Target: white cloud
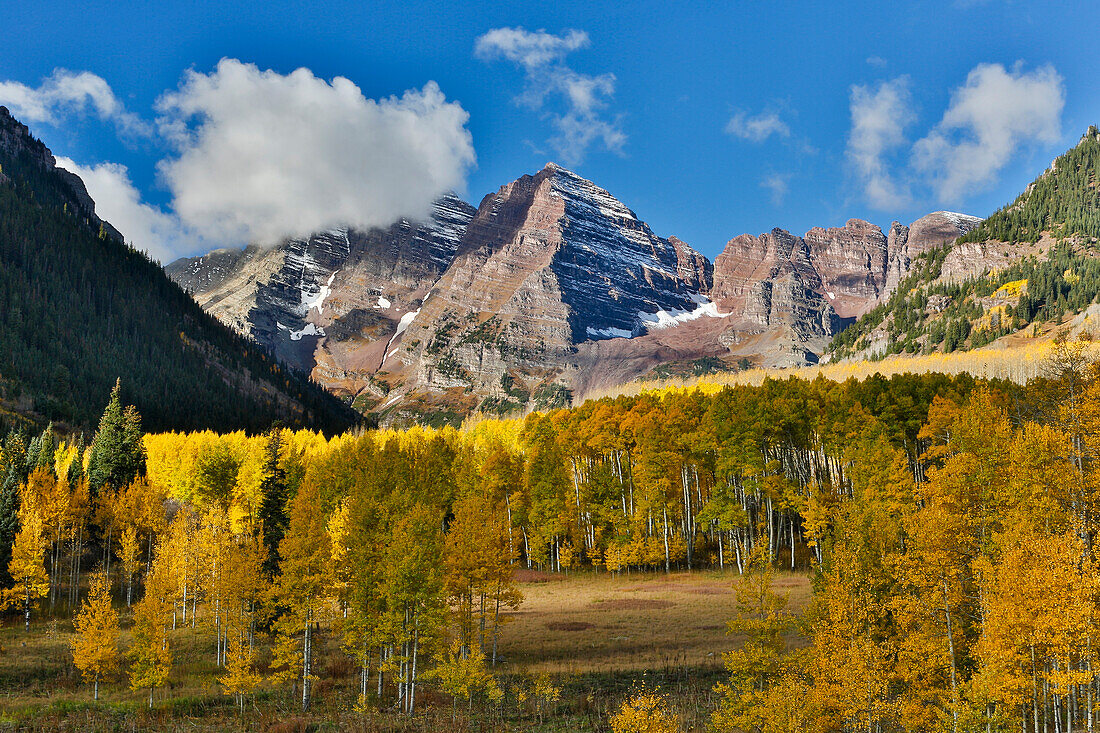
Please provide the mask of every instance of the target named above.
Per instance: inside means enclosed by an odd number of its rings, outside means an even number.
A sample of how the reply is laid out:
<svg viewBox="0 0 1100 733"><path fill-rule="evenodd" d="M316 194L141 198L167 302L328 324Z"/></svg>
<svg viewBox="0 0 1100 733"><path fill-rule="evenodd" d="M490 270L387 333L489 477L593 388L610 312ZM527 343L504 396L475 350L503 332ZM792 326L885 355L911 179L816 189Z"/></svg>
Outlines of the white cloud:
<svg viewBox="0 0 1100 733"><path fill-rule="evenodd" d="M904 206L909 199L908 190L897 182L890 171L886 157L888 153L904 145L906 141L904 129L916 119L911 107L908 77L903 76L892 80L880 82L877 86L853 85L850 91L850 108L852 123L847 146L846 155L862 185L867 200L874 207L880 209L895 209Z"/></svg>
<svg viewBox="0 0 1100 733"><path fill-rule="evenodd" d="M86 112L90 107L101 120L113 122L124 135L131 136L145 136L151 134L151 126L136 115L127 111L113 92L110 86L102 77L87 71L73 72L63 69L56 69L52 75L43 80L36 89L14 81L0 81L0 104L8 106L13 116L25 123L45 123L56 125L64 114Z"/></svg>
<svg viewBox="0 0 1100 733"><path fill-rule="evenodd" d="M177 254L193 245L182 231L176 217L154 206L141 202L141 195L131 182L128 169L123 165L112 163L104 163L92 166L83 166L65 157L56 157L58 166L75 174L81 178L94 202L97 215L110 223L123 234L127 242L161 262L167 262Z"/></svg>
<svg viewBox="0 0 1100 733"><path fill-rule="evenodd" d="M627 140L617 117L607 118L604 113L614 93L616 78L610 73L594 76L577 72L563 61L569 52L589 46L589 36L583 31L569 30L561 35L550 34L543 30L533 32L520 28L495 28L480 37L475 41L475 56L486 62L501 59L509 60L525 71L525 89L517 98L518 102L534 110L542 110L555 104L552 100L557 99L560 106L548 115L557 132L548 142L567 164L574 165L581 161L592 144L600 141L607 150L620 151Z"/></svg>
<svg viewBox="0 0 1100 733"><path fill-rule="evenodd" d="M888 61L884 58L879 56L870 56L865 60L868 65L878 68L884 68L888 65Z"/></svg>
<svg viewBox="0 0 1100 733"><path fill-rule="evenodd" d="M772 173L765 176L761 181L760 186L770 192L773 205L778 206L782 204L789 190L789 181L790 175Z"/></svg>
<svg viewBox="0 0 1100 733"><path fill-rule="evenodd" d="M950 105L939 122L928 135L914 144L913 167L927 175L940 202L954 201L989 184L1021 146L1033 141L1052 143L1059 139L1061 114L1065 103L1065 94L1061 76L1049 65L1024 73L1019 63L1010 71L1000 64L980 64L969 73L965 84L953 92Z"/></svg>
<svg viewBox="0 0 1100 733"><path fill-rule="evenodd" d="M456 102L448 102L434 81L398 97L368 100L354 83L340 76L327 83L303 67L286 76L232 59L223 59L212 73L186 72L178 90L164 94L157 103L159 129L176 146L176 155L160 162L159 170L172 193L174 208L183 224L211 240L270 243L287 236L302 236L337 224L365 228L388 225L402 217L421 218L429 214L431 203L447 190L461 190L475 156L465 110Z"/></svg>
<svg viewBox="0 0 1100 733"><path fill-rule="evenodd" d="M765 111L751 117L745 112L741 111L736 113L728 122L725 128L726 132L736 137L760 144L774 134L781 137L790 137L790 128L781 119L776 111Z"/></svg>
<svg viewBox="0 0 1100 733"><path fill-rule="evenodd" d="M515 62L529 69L543 66L562 59L570 52L589 45L589 37L584 31L569 30L559 37L542 30L530 32L522 28L497 28L489 31L475 41L475 55L482 60L489 61L499 57Z"/></svg>

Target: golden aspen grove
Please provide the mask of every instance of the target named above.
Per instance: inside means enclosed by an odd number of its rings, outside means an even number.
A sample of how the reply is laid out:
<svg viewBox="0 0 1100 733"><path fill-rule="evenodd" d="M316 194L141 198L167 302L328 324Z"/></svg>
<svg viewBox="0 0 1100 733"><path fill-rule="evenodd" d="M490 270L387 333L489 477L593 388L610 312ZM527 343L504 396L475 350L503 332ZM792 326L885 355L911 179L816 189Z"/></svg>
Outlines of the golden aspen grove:
<svg viewBox="0 0 1100 733"><path fill-rule="evenodd" d="M106 726L111 721L167 729L185 718L213 728L232 723L253 728L330 719L363 730L864 731L1090 731L1100 713L1094 645L1100 619L1100 562L1095 545L1100 518L1100 369L1091 363L1087 343L1060 342L1028 385L933 374L828 381L791 378L709 389L670 387L511 420L480 420L459 429L370 430L333 436L276 428L264 433L141 433L139 415L114 392L93 439L10 431L0 454L4 491L14 491L17 522L5 524L4 717L15 724ZM560 577L559 594L585 579L620 589L686 577L715 578L731 599L727 637L711 648L711 665L687 660L643 667L539 669L508 630L525 616L525 591ZM597 598L592 604L644 612L670 602ZM27 676L25 648L46 656L54 677ZM542 641L587 626L546 623ZM813 598L794 604L790 594L808 580Z"/></svg>

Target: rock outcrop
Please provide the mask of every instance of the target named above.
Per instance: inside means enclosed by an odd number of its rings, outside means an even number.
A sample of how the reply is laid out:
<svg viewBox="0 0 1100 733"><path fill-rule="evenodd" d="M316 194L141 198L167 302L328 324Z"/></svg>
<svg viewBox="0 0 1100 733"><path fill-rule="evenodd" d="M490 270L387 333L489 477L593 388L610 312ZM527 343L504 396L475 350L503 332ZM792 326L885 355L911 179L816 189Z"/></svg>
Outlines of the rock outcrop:
<svg viewBox="0 0 1100 733"><path fill-rule="evenodd" d="M978 225L982 220L978 217L951 212L939 211L927 215L906 226L894 221L887 238L887 247L889 260L885 284L884 297L888 297L897 287L899 283L908 273L914 260L931 249L949 244Z"/></svg>
<svg viewBox="0 0 1100 733"><path fill-rule="evenodd" d="M780 228L759 236L741 235L730 240L715 261L713 288L711 294L719 310L730 314L734 327L749 334L782 327L801 343L812 344L832 336L849 320L860 316L878 302L885 286L887 270L887 240L879 228L865 221L852 219L843 227L813 228L800 238Z"/></svg>
<svg viewBox="0 0 1100 733"><path fill-rule="evenodd" d="M570 381L577 345L592 341L638 337L714 311L707 297L713 272L708 260L678 239L657 237L634 213L603 189L559 166L549 164L538 174L521 178L485 198L470 223L454 261L436 285L401 340L394 356L387 355L386 368L408 372L408 389L468 389L487 398L530 392L546 381Z"/></svg>
<svg viewBox="0 0 1100 733"><path fill-rule="evenodd" d="M31 134L29 128L14 118L6 107L0 105L0 152L17 160L21 159L51 172L63 183L65 190L59 192L66 198L73 211L84 217L93 227L101 229L103 234L117 241L123 241L123 235L111 224L103 220L96 214L95 205L82 179L74 173L56 166L56 159L48 148ZM0 181L5 181L9 179L0 171Z"/></svg>
<svg viewBox="0 0 1100 733"><path fill-rule="evenodd" d="M389 340L410 321L425 294L451 263L475 209L451 194L437 201L428 222L401 221L386 229L361 231L337 228L302 239L290 239L271 247L251 246L242 250L218 250L201 257L179 260L165 267L168 275L195 295L200 304L227 324L247 334L293 366L311 373L328 387L353 394L361 391L381 365Z"/></svg>
<svg viewBox="0 0 1100 733"><path fill-rule="evenodd" d="M171 264L167 271L211 312L331 388L360 398L360 405L387 414L464 413L474 409L511 409L536 403L535 395L547 389L583 393L638 377L662 363L706 358L790 367L816 361L833 334L877 304L906 271L914 256L957 235L974 219L940 212L886 233L859 218L833 228L814 227L801 238L783 230L732 238L713 263L677 237L661 237L610 192L552 162L535 175L525 175L484 198L477 210L454 197L443 198L426 224L401 222L388 229L363 232L336 229L271 247L221 251Z"/></svg>

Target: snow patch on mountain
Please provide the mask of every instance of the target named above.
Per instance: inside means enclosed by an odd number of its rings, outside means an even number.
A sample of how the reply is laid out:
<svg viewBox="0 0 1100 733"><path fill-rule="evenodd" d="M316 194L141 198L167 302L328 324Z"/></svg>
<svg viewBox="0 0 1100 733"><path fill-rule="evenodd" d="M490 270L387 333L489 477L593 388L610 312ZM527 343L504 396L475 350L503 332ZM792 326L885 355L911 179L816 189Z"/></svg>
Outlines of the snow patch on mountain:
<svg viewBox="0 0 1100 733"><path fill-rule="evenodd" d="M942 216L948 220L957 227L961 228L965 225L973 225L983 220L980 217L954 212L945 211L933 212Z"/></svg>
<svg viewBox="0 0 1100 733"><path fill-rule="evenodd" d="M288 331L291 341L299 341L305 336L324 336L326 335L322 327L319 327L312 323L307 323L303 329L297 330L291 330L286 326L281 323L277 323L280 329Z"/></svg>
<svg viewBox="0 0 1100 733"><path fill-rule="evenodd" d="M588 327L587 332L589 336L602 339L611 338L632 338L634 334L628 330L613 327L603 328Z"/></svg>
<svg viewBox="0 0 1100 733"><path fill-rule="evenodd" d="M312 308L316 308L319 315L323 315L323 304L325 299L331 294L332 288L332 283L338 271L331 274L325 284L320 286L315 293L303 287L301 295L301 310L303 315L306 315Z"/></svg>
<svg viewBox="0 0 1100 733"><path fill-rule="evenodd" d="M668 310L662 309L654 313L638 312L638 318L647 330L658 330L675 326L685 322L704 317L722 318L731 314L720 312L716 303L701 295L696 294L692 296L692 300L697 303L698 307L692 310L672 309Z"/></svg>
<svg viewBox="0 0 1100 733"><path fill-rule="evenodd" d="M420 312L419 308L414 311L406 313L400 318L395 332L388 342L386 348L387 354L383 359L383 363L398 350L389 351L394 341L402 335Z"/></svg>

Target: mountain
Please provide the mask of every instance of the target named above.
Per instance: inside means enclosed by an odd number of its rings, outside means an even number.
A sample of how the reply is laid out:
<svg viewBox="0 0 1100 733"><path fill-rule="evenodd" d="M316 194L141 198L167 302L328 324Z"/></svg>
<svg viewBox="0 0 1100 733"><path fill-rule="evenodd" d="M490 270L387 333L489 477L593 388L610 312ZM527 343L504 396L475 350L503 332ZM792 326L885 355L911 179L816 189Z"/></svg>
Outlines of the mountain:
<svg viewBox="0 0 1100 733"><path fill-rule="evenodd" d="M813 227L802 238L778 228L759 236L744 234L730 240L715 260L713 289L710 294L720 311L728 315L730 329L722 337L733 353L754 357L753 362L768 366L793 366L816 361L831 338L890 294L901 275L909 271L912 255L956 239L980 219L937 211L907 226L894 222L888 235L867 220L851 219L842 227Z"/></svg>
<svg viewBox="0 0 1100 733"><path fill-rule="evenodd" d="M164 268L170 277L191 293L205 310L273 352L280 360L311 373L331 389L351 397L374 385L388 346L409 324L424 297L452 262L475 209L451 194L437 201L427 222L400 221L388 228L367 231L339 228L298 239L289 239L270 247L251 246L236 250L218 250L203 256L177 260Z"/></svg>
<svg viewBox="0 0 1100 733"><path fill-rule="evenodd" d="M465 401L485 409L524 405L530 396L561 393L554 385L571 389L579 364L576 357L580 344L637 337L714 311L706 295L713 277L709 261L678 239L659 237L629 209L603 189L552 163L536 175L523 177L484 198L469 225L454 260L434 287L414 320L386 357L385 370L406 374L404 388L423 394L451 393L451 400Z"/></svg>
<svg viewBox="0 0 1100 733"><path fill-rule="evenodd" d="M913 257L965 233L978 219L939 211L906 227L895 222L888 235L875 225L855 218L842 227L814 228L800 238L782 230L733 238L713 263L678 238L657 236L636 214L606 190L552 162L485 197L476 209L449 195L438 201L429 220L365 232L336 229L266 247L224 250L171 263L165 270L211 313L342 395L354 397L358 408L384 414L386 420L401 416L454 420L474 410L500 412L568 403L569 399L661 370L737 369L748 363L787 367L816 361L832 337L879 302L909 270Z"/></svg>
<svg viewBox="0 0 1100 733"><path fill-rule="evenodd" d="M122 378L124 400L136 405L149 429L263 430L276 420L295 426L314 426L333 433L355 423L354 413L307 378L287 369L202 310L147 257L127 246L119 232L96 215L95 206L79 176L58 168L50 151L0 106L0 420L11 422L55 420L74 429L93 429L116 378Z"/></svg>
<svg viewBox="0 0 1100 733"><path fill-rule="evenodd" d="M972 227L955 241L932 246L922 245L910 254L913 272L906 278L899 277L891 295L831 342L827 351L832 360L878 358L890 354L948 352L991 345L1011 345L1055 333L1091 331L1090 321L1100 315L1100 306L1096 302L1100 286L1100 132L1091 126L1075 147L1059 157L1011 203Z"/></svg>

